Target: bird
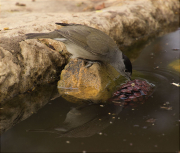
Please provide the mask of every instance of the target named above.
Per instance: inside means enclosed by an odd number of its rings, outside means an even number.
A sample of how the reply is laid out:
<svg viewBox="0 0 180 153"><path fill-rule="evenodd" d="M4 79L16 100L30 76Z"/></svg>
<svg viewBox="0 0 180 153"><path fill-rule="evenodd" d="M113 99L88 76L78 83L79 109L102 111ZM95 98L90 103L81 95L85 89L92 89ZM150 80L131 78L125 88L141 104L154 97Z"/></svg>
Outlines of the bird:
<svg viewBox="0 0 180 153"><path fill-rule="evenodd" d="M109 36L103 32L97 29L85 25L79 24L69 23L55 23L55 24L63 26L63 27L57 30L56 28L53 32L45 33L30 33L26 34L26 39L51 38L49 39L51 39L62 42L64 43L66 47L68 52L72 54L72 58L77 58L85 60L83 61L88 61L87 67L90 67L93 63L98 62L105 64L109 64L115 68L120 74L129 80L131 80L132 70L132 66L131 62L127 56L122 53L117 45L113 39Z"/></svg>

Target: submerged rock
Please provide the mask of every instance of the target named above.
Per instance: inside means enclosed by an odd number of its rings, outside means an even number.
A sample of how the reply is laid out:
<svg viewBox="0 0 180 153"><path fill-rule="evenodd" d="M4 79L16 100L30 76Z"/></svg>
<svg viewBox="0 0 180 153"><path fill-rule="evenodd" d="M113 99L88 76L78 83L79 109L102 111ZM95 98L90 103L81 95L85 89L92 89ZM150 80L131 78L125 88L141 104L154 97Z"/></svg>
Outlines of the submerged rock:
<svg viewBox="0 0 180 153"><path fill-rule="evenodd" d="M123 104L126 105L130 102L143 102L152 94L154 87L154 85L147 82L148 81L136 79L132 81L128 81L125 85L124 83L113 95L112 98L109 99L110 102L113 102L117 104L122 102L126 102Z"/></svg>

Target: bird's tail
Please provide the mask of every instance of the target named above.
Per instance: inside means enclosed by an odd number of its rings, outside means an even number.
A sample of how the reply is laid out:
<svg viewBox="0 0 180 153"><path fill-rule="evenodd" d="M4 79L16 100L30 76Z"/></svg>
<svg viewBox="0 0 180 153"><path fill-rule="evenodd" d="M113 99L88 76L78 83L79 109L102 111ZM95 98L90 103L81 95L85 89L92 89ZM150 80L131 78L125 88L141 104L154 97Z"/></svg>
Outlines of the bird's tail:
<svg viewBox="0 0 180 153"><path fill-rule="evenodd" d="M73 26L80 25L82 24L69 23L55 23L55 24L63 26Z"/></svg>
<svg viewBox="0 0 180 153"><path fill-rule="evenodd" d="M26 38L29 39L42 38L48 38L48 33L28 33L27 35L26 33Z"/></svg>
<svg viewBox="0 0 180 153"><path fill-rule="evenodd" d="M61 35L60 31L56 30L55 31L48 33L30 33L26 34L26 38L29 39L46 38L51 38L49 39L60 38L65 38ZM79 25L81 24L68 23L70 24L66 23L55 23L55 24L63 26L74 26Z"/></svg>
<svg viewBox="0 0 180 153"><path fill-rule="evenodd" d="M44 33L30 33L26 34L26 39L31 39L44 38L48 38L52 39L57 38L62 38L64 37L60 35L57 31L52 31L54 32Z"/></svg>

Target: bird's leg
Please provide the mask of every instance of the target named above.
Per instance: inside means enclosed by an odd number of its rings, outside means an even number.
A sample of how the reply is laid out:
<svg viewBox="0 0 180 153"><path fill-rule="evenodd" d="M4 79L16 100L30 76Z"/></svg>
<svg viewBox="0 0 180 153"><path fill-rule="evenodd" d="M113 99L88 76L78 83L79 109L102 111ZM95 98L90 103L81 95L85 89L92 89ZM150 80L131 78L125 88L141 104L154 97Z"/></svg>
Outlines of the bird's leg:
<svg viewBox="0 0 180 153"><path fill-rule="evenodd" d="M90 61L84 61L84 64L86 68L88 68L92 66L94 62Z"/></svg>
<svg viewBox="0 0 180 153"><path fill-rule="evenodd" d="M77 59L81 59L83 61L83 65L87 68L91 67L94 63L99 63L97 64L101 65L101 62L99 61L92 61L87 59L79 58Z"/></svg>
<svg viewBox="0 0 180 153"><path fill-rule="evenodd" d="M91 67L94 63L98 63L100 65L102 64L98 61L96 61L84 60L84 64L86 68L87 68Z"/></svg>

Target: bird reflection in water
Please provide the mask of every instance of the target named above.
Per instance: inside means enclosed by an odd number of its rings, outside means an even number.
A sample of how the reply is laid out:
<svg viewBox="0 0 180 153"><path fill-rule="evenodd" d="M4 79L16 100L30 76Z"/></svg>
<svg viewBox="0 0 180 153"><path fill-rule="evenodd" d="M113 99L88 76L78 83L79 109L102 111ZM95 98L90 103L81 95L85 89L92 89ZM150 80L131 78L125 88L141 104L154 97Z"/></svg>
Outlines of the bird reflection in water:
<svg viewBox="0 0 180 153"><path fill-rule="evenodd" d="M56 127L52 128L45 129L27 130L29 132L46 132L58 134L59 137L89 137L97 133L99 133L104 129L108 127L109 125L113 123L117 116L122 110L123 106L118 105L118 106L111 103L111 104L102 105L100 104L84 104L70 110L67 114L64 122L60 125Z"/></svg>

